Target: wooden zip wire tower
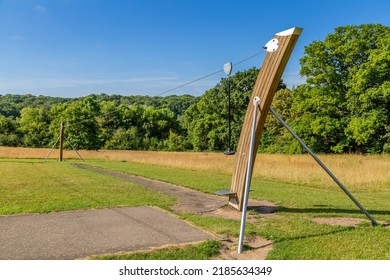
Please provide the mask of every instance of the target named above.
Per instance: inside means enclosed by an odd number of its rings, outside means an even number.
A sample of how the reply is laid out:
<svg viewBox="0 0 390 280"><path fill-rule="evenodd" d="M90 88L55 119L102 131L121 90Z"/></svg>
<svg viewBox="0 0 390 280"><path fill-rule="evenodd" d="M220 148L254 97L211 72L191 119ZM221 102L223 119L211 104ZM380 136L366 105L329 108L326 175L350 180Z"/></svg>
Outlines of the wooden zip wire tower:
<svg viewBox="0 0 390 280"><path fill-rule="evenodd" d="M317 162L324 170L367 217L371 221L373 225L377 225L376 221L348 190L299 137L270 106L285 67L297 40L302 31L302 28L293 28L277 33L265 46L267 53L260 71L248 106L241 132L238 148L236 161L234 167L230 191L219 194L229 195L229 204L238 210L243 211L243 221L245 216L250 183L254 164L257 153L258 145L268 112L271 112L278 120L294 137L301 145Z"/></svg>
<svg viewBox="0 0 390 280"><path fill-rule="evenodd" d="M244 120L239 141L231 185L230 193L236 195L229 195L229 204L238 210L242 212L245 184L246 180L247 168L253 169L253 165L255 160L258 145L256 145L253 154L253 161L251 166L248 166L248 162L250 147L252 123L252 119L254 112L253 99L257 96L261 100L259 105L260 111L256 120L256 128L255 143L259 142L266 118L284 70L296 43L302 31L302 28L292 28L275 34L274 38L267 43L265 47L267 53L257 78Z"/></svg>
<svg viewBox="0 0 390 280"><path fill-rule="evenodd" d="M258 145L267 115L269 110L278 120L294 137L302 146L317 162L371 221L373 225L377 225L376 221L367 211L334 175L284 121L271 107L271 104L275 94L283 72L294 47L302 31L302 28L293 28L277 33L265 46L267 53L255 84L254 90L250 99L242 127L232 179L230 190L222 190L215 193L229 196L229 205L242 212L240 232L238 248L238 253L242 253L249 191L254 164L257 153Z"/></svg>

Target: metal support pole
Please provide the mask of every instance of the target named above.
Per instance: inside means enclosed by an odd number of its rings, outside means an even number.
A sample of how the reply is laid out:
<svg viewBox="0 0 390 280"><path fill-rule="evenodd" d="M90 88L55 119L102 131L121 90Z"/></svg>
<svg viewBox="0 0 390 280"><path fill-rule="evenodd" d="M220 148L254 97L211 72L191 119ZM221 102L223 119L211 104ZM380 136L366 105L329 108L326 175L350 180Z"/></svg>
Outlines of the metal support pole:
<svg viewBox="0 0 390 280"><path fill-rule="evenodd" d="M377 225L378 223L359 202L348 190L337 178L325 165L310 149L299 137L275 111L271 108L270 109L271 113L275 116L280 123L288 130L301 145L316 161L327 173L335 182L348 196L356 205L367 217L372 223L373 225Z"/></svg>
<svg viewBox="0 0 390 280"><path fill-rule="evenodd" d="M228 147L229 151L231 147L231 104L230 97L231 99L230 90L230 77L228 77L228 134L229 132L228 139Z"/></svg>
<svg viewBox="0 0 390 280"><path fill-rule="evenodd" d="M245 185L245 190L243 203L243 207L241 221L240 233L239 240L238 251L239 255L242 252L243 248L243 243L245 227L248 201L250 186L252 173L253 157L254 148L256 143L255 144L256 130L256 123L257 119L258 107L260 100L260 98L256 96L253 101L254 109L253 119L252 126L252 132L250 144L250 148L247 167L247 171Z"/></svg>
<svg viewBox="0 0 390 280"><path fill-rule="evenodd" d="M231 149L231 103L230 84L230 76L232 69L232 64L231 62L224 64L224 71L227 76L228 90L228 148L224 152L225 155L233 155L236 153L232 150Z"/></svg>

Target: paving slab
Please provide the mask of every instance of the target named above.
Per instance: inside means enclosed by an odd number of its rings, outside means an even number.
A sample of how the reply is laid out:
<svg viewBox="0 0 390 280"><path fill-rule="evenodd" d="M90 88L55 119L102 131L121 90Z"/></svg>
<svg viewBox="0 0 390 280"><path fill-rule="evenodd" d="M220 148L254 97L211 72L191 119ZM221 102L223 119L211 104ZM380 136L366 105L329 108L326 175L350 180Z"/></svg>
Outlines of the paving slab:
<svg viewBox="0 0 390 280"><path fill-rule="evenodd" d="M31 214L0 216L0 260L29 260L74 259L83 258L94 255L141 250L171 244L179 244L202 241L212 238L212 236L194 227L159 208L144 206L140 207L130 207L62 212L56 212L44 214Z"/></svg>

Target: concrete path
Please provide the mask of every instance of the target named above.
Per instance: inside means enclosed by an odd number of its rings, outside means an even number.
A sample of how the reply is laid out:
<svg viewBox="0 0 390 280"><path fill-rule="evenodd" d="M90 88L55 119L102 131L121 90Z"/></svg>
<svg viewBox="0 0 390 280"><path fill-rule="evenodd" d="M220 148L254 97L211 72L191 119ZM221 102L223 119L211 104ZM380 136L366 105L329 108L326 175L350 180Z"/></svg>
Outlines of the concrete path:
<svg viewBox="0 0 390 280"><path fill-rule="evenodd" d="M85 210L65 212L57 212L45 214L28 214L22 215L0 216L0 259L40 259L44 260L51 259L75 259L95 255L138 250L170 244L188 243L210 239L212 236L182 221L158 208L148 207L125 207L119 208L92 210Z"/></svg>
<svg viewBox="0 0 390 280"><path fill-rule="evenodd" d="M124 180L139 184L146 188L165 194L176 197L178 203L171 207L171 209L182 213L200 214L214 211L228 204L228 198L205 193L187 188L164 182L150 179L125 173L83 164L75 164L76 167L106 175L115 177Z"/></svg>

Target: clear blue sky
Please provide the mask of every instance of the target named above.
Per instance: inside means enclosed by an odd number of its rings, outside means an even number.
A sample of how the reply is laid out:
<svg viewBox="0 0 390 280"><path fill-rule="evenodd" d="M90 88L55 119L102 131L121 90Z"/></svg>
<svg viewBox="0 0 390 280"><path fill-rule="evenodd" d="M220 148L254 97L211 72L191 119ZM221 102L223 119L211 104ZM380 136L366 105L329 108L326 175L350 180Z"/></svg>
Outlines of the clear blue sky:
<svg viewBox="0 0 390 280"><path fill-rule="evenodd" d="M299 60L303 55L304 47L315 40L322 40L338 26L377 23L390 26L390 0L362 1L348 1L256 0L167 0L163 1L135 0L0 0L0 94L13 93L70 97L83 96L93 93L100 93L130 95L139 94L155 95L220 69L228 61L237 62L262 50L262 46L278 32L295 26L305 28L282 77L289 87L302 83L304 79L299 76ZM169 93L178 95L186 93L200 95L213 86L224 76L224 72ZM263 54L236 67L232 73L261 65Z"/></svg>

